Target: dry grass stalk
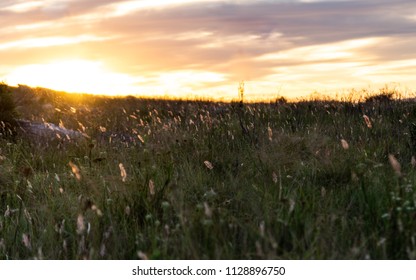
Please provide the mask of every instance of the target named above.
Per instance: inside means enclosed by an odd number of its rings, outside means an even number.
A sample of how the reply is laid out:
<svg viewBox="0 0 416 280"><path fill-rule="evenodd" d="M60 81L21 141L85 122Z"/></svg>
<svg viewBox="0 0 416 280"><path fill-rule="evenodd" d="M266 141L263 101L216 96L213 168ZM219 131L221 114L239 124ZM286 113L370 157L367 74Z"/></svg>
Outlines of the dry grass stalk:
<svg viewBox="0 0 416 280"><path fill-rule="evenodd" d="M412 168L416 168L416 160L415 156L412 156L411 158L411 162Z"/></svg>
<svg viewBox="0 0 416 280"><path fill-rule="evenodd" d="M273 139L272 140L273 137L273 132L271 128L270 127L269 125L267 129L268 131L268 136L270 143Z"/></svg>

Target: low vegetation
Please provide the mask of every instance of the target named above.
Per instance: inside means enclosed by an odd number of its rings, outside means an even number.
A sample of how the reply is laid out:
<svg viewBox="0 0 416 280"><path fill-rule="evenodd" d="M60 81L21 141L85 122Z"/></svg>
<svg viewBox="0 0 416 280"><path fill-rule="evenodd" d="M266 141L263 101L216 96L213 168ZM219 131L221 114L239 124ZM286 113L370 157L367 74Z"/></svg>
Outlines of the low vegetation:
<svg viewBox="0 0 416 280"><path fill-rule="evenodd" d="M280 100L269 104L223 103L109 98L67 94L21 86L12 89L18 117L35 122L48 122L82 133L84 139L58 136L53 139L34 139L19 131L12 137L4 134L0 139L0 259L336 259L416 259L416 158L416 104L410 100L375 98L360 103L328 101L308 101L293 103Z"/></svg>

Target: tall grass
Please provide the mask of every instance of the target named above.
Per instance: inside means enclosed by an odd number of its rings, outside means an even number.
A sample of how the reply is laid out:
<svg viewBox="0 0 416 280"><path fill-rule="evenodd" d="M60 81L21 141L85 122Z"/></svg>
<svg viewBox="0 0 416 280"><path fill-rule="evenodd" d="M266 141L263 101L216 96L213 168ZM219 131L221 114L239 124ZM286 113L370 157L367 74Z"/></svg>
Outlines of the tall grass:
<svg viewBox="0 0 416 280"><path fill-rule="evenodd" d="M7 259L315 259L416 259L415 159L416 137L416 104L402 100L372 100L360 103L321 101L291 103L251 104L94 98L67 96L63 94L49 95L30 92L16 94L21 98L30 95L38 101L32 105L28 101L20 110L21 118L53 122L85 134L85 140L54 139L40 142L20 134L13 138L0 138L0 258ZM38 107L52 104L51 110L30 110L30 106ZM364 114L372 125L366 123Z"/></svg>

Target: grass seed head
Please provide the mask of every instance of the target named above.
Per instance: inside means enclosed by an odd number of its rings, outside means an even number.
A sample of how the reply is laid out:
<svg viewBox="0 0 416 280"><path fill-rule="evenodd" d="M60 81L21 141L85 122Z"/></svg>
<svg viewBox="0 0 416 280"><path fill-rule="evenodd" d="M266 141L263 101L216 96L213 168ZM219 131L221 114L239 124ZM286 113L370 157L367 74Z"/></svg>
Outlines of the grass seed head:
<svg viewBox="0 0 416 280"><path fill-rule="evenodd" d="M210 218L212 217L212 211L207 202L204 202L204 212L207 217Z"/></svg>
<svg viewBox="0 0 416 280"><path fill-rule="evenodd" d="M22 242L27 249L31 250L32 246L31 245L30 235L25 233L23 233L22 236Z"/></svg>
<svg viewBox="0 0 416 280"><path fill-rule="evenodd" d="M344 150L348 150L349 149L349 145L347 141L343 139L341 139L341 145Z"/></svg>
<svg viewBox="0 0 416 280"><path fill-rule="evenodd" d="M155 195L155 186L154 181L150 179L149 182L149 186L148 184L149 188L149 192L152 196Z"/></svg>
<svg viewBox="0 0 416 280"><path fill-rule="evenodd" d="M370 119L367 115L363 115L364 120L368 128L372 128L372 124Z"/></svg>
<svg viewBox="0 0 416 280"><path fill-rule="evenodd" d="M278 181L278 177L276 173L274 171L272 174L272 179L274 183L277 183Z"/></svg>
<svg viewBox="0 0 416 280"><path fill-rule="evenodd" d="M397 176L401 177L402 175L401 170L401 166L400 164L394 155L390 154L388 156L390 164L392 168L396 174Z"/></svg>
<svg viewBox="0 0 416 280"><path fill-rule="evenodd" d="M270 143L273 139L273 132L271 128L270 127L269 125L267 129L268 131L268 136Z"/></svg>
<svg viewBox="0 0 416 280"><path fill-rule="evenodd" d="M79 214L77 218L77 228L76 232L80 235L82 235L85 231L86 229L84 220L84 216L81 214Z"/></svg>
<svg viewBox="0 0 416 280"><path fill-rule="evenodd" d="M123 182L126 182L127 178L127 174L123 164L121 163L119 163L120 174Z"/></svg>
<svg viewBox="0 0 416 280"><path fill-rule="evenodd" d="M210 170L212 170L214 167L212 163L210 161L206 160L207 161L204 161L205 166Z"/></svg>
<svg viewBox="0 0 416 280"><path fill-rule="evenodd" d="M77 180L81 180L81 175L80 170L77 165L72 162L71 160L69 163L69 165L71 168L71 169Z"/></svg>

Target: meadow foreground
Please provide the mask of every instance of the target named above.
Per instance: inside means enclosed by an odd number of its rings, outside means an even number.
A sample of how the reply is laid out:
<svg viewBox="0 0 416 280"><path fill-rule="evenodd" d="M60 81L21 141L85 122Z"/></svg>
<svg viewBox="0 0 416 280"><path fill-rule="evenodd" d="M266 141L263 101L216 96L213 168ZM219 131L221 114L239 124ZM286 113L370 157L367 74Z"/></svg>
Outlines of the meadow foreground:
<svg viewBox="0 0 416 280"><path fill-rule="evenodd" d="M295 259L416 259L416 253L416 169L416 104L411 101L378 99L360 103L316 101L293 103L250 104L108 98L56 93L19 87L13 93L20 119L41 123L47 122L83 134L81 139L58 136L46 138L22 133L3 133L0 142L0 259Z"/></svg>

